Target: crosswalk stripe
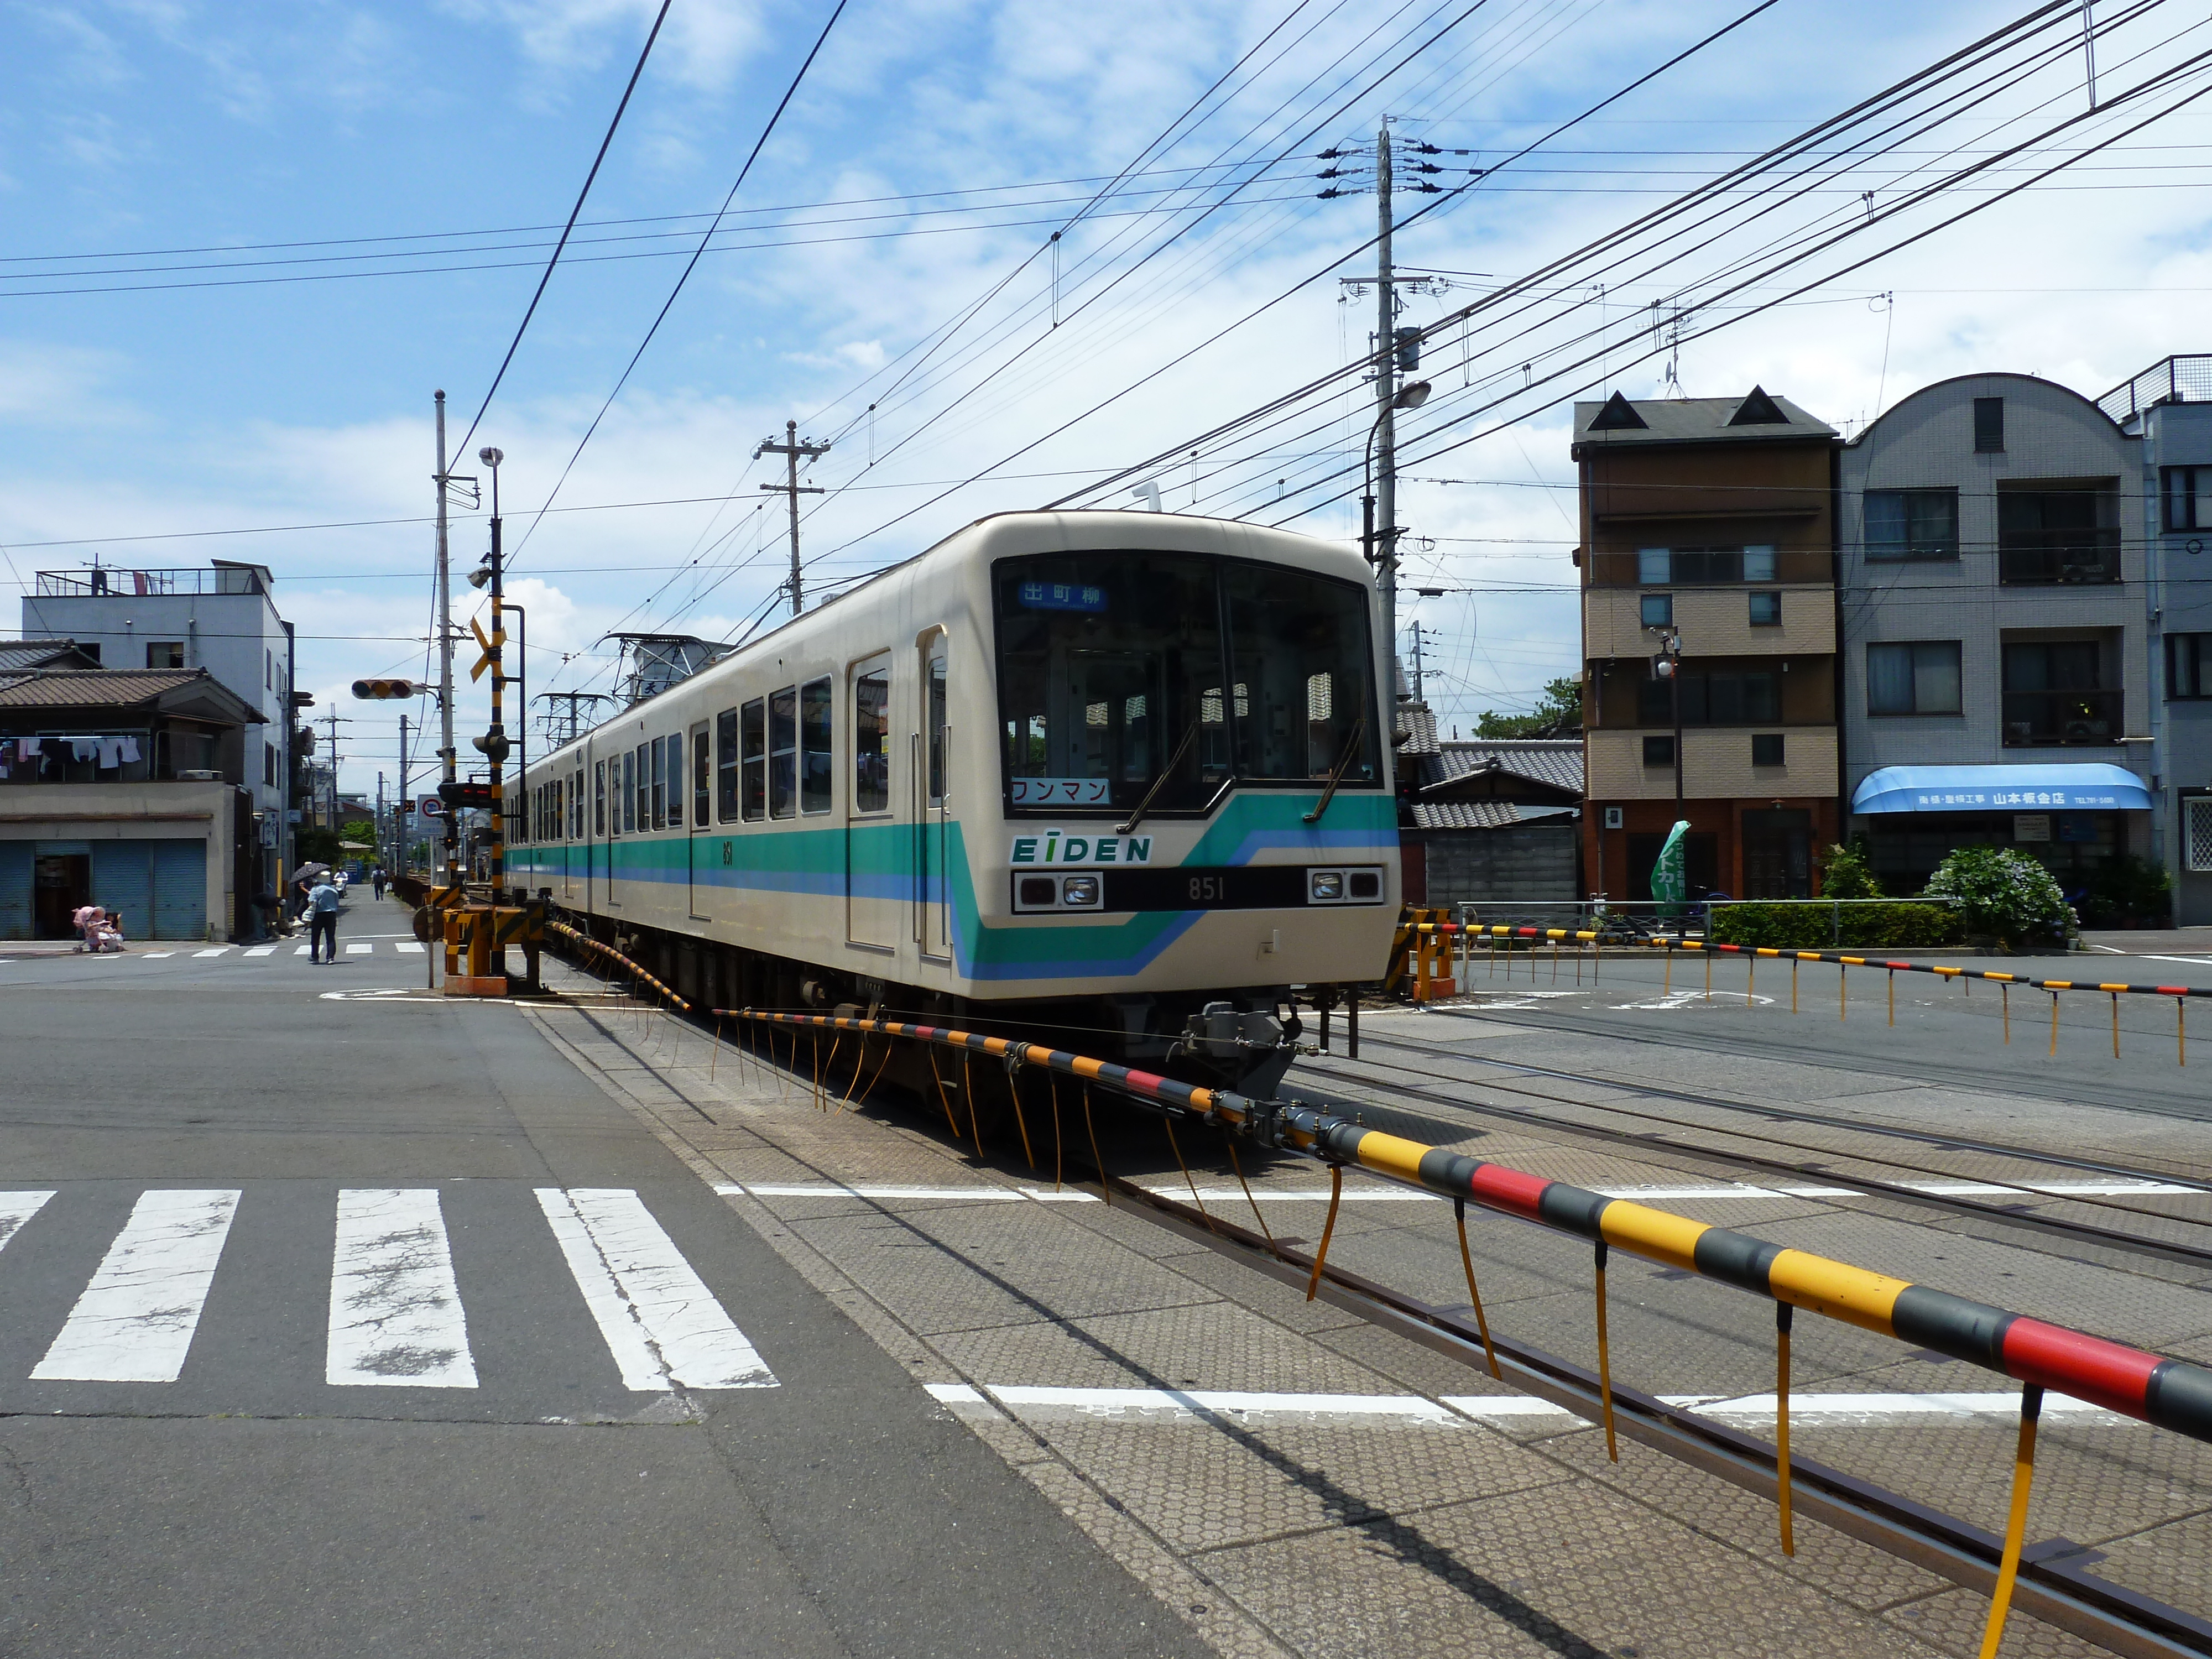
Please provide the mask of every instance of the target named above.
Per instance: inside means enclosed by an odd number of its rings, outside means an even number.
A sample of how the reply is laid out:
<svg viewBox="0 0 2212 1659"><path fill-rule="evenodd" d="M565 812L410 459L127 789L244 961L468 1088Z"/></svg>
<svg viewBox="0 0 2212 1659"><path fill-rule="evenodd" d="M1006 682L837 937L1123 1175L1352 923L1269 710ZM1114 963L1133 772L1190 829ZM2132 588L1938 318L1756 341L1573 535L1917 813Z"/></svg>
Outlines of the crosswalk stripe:
<svg viewBox="0 0 2212 1659"><path fill-rule="evenodd" d="M326 1382L337 1386L419 1385L473 1389L477 1383L438 1192L434 1189L344 1189L338 1195L329 1322Z"/></svg>
<svg viewBox="0 0 2212 1659"><path fill-rule="evenodd" d="M633 1190L538 1188L537 1199L629 1389L658 1393L676 1386L716 1389L777 1386L774 1375Z"/></svg>
<svg viewBox="0 0 2212 1659"><path fill-rule="evenodd" d="M218 957L228 954L230 947L227 946L219 946L194 952L195 957L202 958Z"/></svg>
<svg viewBox="0 0 2212 1659"><path fill-rule="evenodd" d="M410 941L401 941L395 945L395 950L401 953L423 954L426 950L422 943Z"/></svg>
<svg viewBox="0 0 2212 1659"><path fill-rule="evenodd" d="M249 958L266 957L271 956L277 948L272 945L252 946L243 952L244 957Z"/></svg>
<svg viewBox="0 0 2212 1659"><path fill-rule="evenodd" d="M32 1377L40 1380L174 1382L182 1369L241 1194L238 1189L147 1191L143 1195Z"/></svg>
<svg viewBox="0 0 2212 1659"><path fill-rule="evenodd" d="M146 952L142 959L146 960L161 959L173 957L178 953L169 951Z"/></svg>
<svg viewBox="0 0 2212 1659"><path fill-rule="evenodd" d="M56 1195L53 1190L40 1191L17 1191L0 1193L0 1249L3 1249L24 1224Z"/></svg>
<svg viewBox="0 0 2212 1659"><path fill-rule="evenodd" d="M303 945L295 947L294 953L295 957L305 957L309 955L313 947L310 945Z"/></svg>
<svg viewBox="0 0 2212 1659"><path fill-rule="evenodd" d="M373 953L374 944L367 942L356 942L346 945L346 954L365 954Z"/></svg>

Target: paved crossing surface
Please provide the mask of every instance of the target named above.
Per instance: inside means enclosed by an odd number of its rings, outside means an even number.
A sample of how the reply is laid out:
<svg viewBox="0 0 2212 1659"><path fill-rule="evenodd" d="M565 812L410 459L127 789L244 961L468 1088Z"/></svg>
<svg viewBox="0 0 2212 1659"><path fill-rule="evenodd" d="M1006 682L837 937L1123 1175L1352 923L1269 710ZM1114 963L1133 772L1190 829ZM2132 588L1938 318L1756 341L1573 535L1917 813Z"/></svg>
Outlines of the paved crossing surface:
<svg viewBox="0 0 2212 1659"><path fill-rule="evenodd" d="M514 1005L428 998L391 906L340 940L370 946L325 968L289 952L21 957L0 966L9 1051L0 1101L0 1651L15 1659L88 1656L1157 1656L1203 1651L1181 1624L734 1217L721 1198L556 1050Z"/></svg>

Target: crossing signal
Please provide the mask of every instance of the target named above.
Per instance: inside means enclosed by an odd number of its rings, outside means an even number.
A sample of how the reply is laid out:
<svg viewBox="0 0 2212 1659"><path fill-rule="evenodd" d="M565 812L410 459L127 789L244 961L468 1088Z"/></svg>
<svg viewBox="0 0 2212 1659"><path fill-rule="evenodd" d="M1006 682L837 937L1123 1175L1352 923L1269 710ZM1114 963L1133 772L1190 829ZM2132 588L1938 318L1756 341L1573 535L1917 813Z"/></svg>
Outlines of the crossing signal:
<svg viewBox="0 0 2212 1659"><path fill-rule="evenodd" d="M413 699L427 691L427 686L411 680L390 678L363 678L352 681L351 690L354 698L366 700Z"/></svg>

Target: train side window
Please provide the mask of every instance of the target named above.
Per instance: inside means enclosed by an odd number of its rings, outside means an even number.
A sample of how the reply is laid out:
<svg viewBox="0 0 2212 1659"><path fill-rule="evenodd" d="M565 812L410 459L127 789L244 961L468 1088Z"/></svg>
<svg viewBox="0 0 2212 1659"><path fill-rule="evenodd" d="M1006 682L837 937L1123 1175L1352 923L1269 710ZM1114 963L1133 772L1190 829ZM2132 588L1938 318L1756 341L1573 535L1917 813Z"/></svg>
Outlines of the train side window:
<svg viewBox="0 0 2212 1659"><path fill-rule="evenodd" d="M620 823L617 829L618 833L629 834L636 832L636 824L635 772L636 756L635 750L625 750L621 757L620 804Z"/></svg>
<svg viewBox="0 0 2212 1659"><path fill-rule="evenodd" d="M585 769L580 762L572 777L570 817L570 839L581 840L585 838L584 820L586 798L585 783Z"/></svg>
<svg viewBox="0 0 2212 1659"><path fill-rule="evenodd" d="M792 817L796 808L797 779L798 701L796 686L788 686L772 693L769 701L769 810L772 818Z"/></svg>
<svg viewBox="0 0 2212 1659"><path fill-rule="evenodd" d="M682 828L684 821L684 797L685 769L684 761L684 737L681 732L670 735L664 742L666 756L666 823L669 828Z"/></svg>
<svg viewBox="0 0 2212 1659"><path fill-rule="evenodd" d="M726 823L737 820L739 815L738 795L739 766L738 740L738 710L732 708L720 712L715 721L717 813L719 822Z"/></svg>
<svg viewBox="0 0 2212 1659"><path fill-rule="evenodd" d="M708 725L702 721L693 726L691 735L692 761L692 822L695 828L705 828L709 822L710 799L712 781L712 763Z"/></svg>
<svg viewBox="0 0 2212 1659"><path fill-rule="evenodd" d="M639 833L647 833L653 828L652 807L651 765L648 751L649 745L641 744L633 750L635 764L634 789Z"/></svg>
<svg viewBox="0 0 2212 1659"><path fill-rule="evenodd" d="M593 763L594 788L593 794L593 836L603 839L607 833L607 761L599 760Z"/></svg>
<svg viewBox="0 0 2212 1659"><path fill-rule="evenodd" d="M744 704L742 713L742 817L746 821L759 821L765 816L767 760L765 700L756 698Z"/></svg>
<svg viewBox="0 0 2212 1659"><path fill-rule="evenodd" d="M926 649L926 706L927 760L927 805L939 805L945 796L946 769L945 735L947 712L947 637L940 631L932 637Z"/></svg>
<svg viewBox="0 0 2212 1659"><path fill-rule="evenodd" d="M805 684L800 693L801 763L800 767L801 811L809 815L830 811L834 794L833 750L834 717L831 678L825 677Z"/></svg>
<svg viewBox="0 0 2212 1659"><path fill-rule="evenodd" d="M870 659L854 667L853 679L854 762L852 811L857 814L887 811L890 804L889 732L890 665L888 653Z"/></svg>
<svg viewBox="0 0 2212 1659"><path fill-rule="evenodd" d="M650 774L650 827L655 830L665 828L667 821L665 767L665 749L661 739L652 739L646 746Z"/></svg>

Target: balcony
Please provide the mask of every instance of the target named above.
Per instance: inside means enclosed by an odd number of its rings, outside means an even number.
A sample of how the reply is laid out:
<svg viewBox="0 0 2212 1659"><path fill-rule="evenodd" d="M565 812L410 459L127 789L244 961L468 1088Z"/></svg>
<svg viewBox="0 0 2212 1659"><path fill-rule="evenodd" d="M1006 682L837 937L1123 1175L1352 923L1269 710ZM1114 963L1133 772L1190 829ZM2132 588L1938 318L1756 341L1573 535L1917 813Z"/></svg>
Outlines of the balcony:
<svg viewBox="0 0 2212 1659"><path fill-rule="evenodd" d="M2002 532L1999 549L1999 580L2005 586L2044 586L2118 583L2120 580L2120 530L2115 527Z"/></svg>
<svg viewBox="0 0 2212 1659"><path fill-rule="evenodd" d="M2118 690L2008 690L2002 693L2003 745L2007 748L2111 745L2124 730L2123 694Z"/></svg>

